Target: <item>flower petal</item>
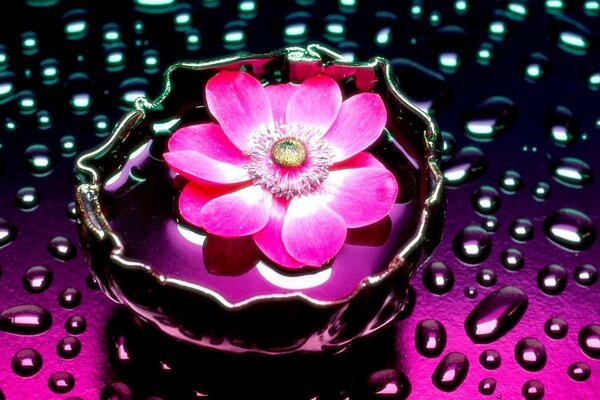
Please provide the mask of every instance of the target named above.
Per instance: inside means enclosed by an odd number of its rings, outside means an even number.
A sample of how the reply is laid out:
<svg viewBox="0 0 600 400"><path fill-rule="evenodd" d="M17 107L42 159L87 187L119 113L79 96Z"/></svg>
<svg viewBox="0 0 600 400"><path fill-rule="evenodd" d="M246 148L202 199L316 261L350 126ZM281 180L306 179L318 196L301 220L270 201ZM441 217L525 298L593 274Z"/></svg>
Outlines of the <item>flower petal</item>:
<svg viewBox="0 0 600 400"><path fill-rule="evenodd" d="M303 266L304 264L296 260L289 254L284 245L282 238L282 230L285 216L287 209L287 204L282 200L274 198L271 209L270 219L266 226L260 231L253 235L253 239L258 247L269 259L282 266L290 268L298 268Z"/></svg>
<svg viewBox="0 0 600 400"><path fill-rule="evenodd" d="M378 167L383 167L382 163L376 158L368 152L360 152L354 156L342 162L336 164L331 167L330 170L335 170L355 168Z"/></svg>
<svg viewBox="0 0 600 400"><path fill-rule="evenodd" d="M223 184L244 182L251 179L246 170L243 166L226 163L208 157L202 154L192 150L181 150L164 153L165 160L174 171L191 180L201 182L223 183Z"/></svg>
<svg viewBox="0 0 600 400"><path fill-rule="evenodd" d="M348 228L356 228L371 224L378 221L389 214L395 202L398 192L398 186L394 175L381 164L377 167L355 168L331 171L326 181L322 183L318 194L314 195L343 218Z"/></svg>
<svg viewBox="0 0 600 400"><path fill-rule="evenodd" d="M286 108L290 98L300 87L301 85L289 84L277 84L264 87L272 109L273 120L277 125L285 124L286 120Z"/></svg>
<svg viewBox="0 0 600 400"><path fill-rule="evenodd" d="M322 203L317 196L294 197L290 202L284 221L282 231L282 240L287 250L292 257L307 265L320 266L334 257L340 250L346 238L347 230L343 219L335 212Z"/></svg>
<svg viewBox="0 0 600 400"><path fill-rule="evenodd" d="M253 234L263 229L269 220L272 199L272 195L266 192L261 188L257 186L250 186L234 192L214 199L210 201L202 208L200 218L206 231L213 234L228 237L233 237L249 235Z"/></svg>
<svg viewBox="0 0 600 400"><path fill-rule="evenodd" d="M317 76L308 79L302 83L289 100L286 109L286 123L291 126L296 126L309 127L317 130L320 136L324 135L334 122L339 112L342 101L341 91L337 82L330 78L325 76Z"/></svg>
<svg viewBox="0 0 600 400"><path fill-rule="evenodd" d="M238 190L239 188L232 188L231 186L221 185L204 185L193 182L189 182L184 187L179 197L178 204L179 214L189 223L198 227L203 227L200 210L211 200L234 190Z"/></svg>
<svg viewBox="0 0 600 400"><path fill-rule="evenodd" d="M213 159L224 162L237 165L243 165L248 161L248 157L243 154L227 137L220 126L215 123L204 123L184 127L179 129L173 134L169 140L168 145L170 151L187 150L193 150Z"/></svg>
<svg viewBox="0 0 600 400"><path fill-rule="evenodd" d="M264 125L272 125L272 114L269 101L263 87L259 81L247 73L235 71L221 71L206 83L206 100L209 110L221 125L226 136L242 151L248 150L250 139L254 131Z"/></svg>
<svg viewBox="0 0 600 400"><path fill-rule="evenodd" d="M323 139L333 147L335 152L334 158L334 162L339 162L345 160L367 148L379 138L385 126L387 119L387 114L385 106L380 96L373 93L361 93L351 97L343 102L337 118Z"/></svg>

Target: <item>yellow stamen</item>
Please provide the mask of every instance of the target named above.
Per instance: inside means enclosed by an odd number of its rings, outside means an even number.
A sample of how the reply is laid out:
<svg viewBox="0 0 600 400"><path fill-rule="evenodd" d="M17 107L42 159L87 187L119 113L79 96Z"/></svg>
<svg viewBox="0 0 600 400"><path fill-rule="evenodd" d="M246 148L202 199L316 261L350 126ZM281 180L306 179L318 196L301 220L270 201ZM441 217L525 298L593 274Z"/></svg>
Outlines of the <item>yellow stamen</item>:
<svg viewBox="0 0 600 400"><path fill-rule="evenodd" d="M286 138L278 141L273 145L271 152L273 161L281 166L290 168L302 165L306 159L306 150L304 144L293 138Z"/></svg>

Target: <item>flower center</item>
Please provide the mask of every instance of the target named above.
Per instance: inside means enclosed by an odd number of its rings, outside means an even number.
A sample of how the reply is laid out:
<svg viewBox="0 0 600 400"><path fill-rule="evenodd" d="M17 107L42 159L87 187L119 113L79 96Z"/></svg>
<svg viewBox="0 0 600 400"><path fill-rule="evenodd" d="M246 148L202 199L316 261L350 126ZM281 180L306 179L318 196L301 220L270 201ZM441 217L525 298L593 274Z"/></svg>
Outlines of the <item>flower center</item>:
<svg viewBox="0 0 600 400"><path fill-rule="evenodd" d="M273 161L281 166L291 168L298 167L304 163L307 155L305 146L299 140L292 138L285 138L277 141L273 146L271 152Z"/></svg>

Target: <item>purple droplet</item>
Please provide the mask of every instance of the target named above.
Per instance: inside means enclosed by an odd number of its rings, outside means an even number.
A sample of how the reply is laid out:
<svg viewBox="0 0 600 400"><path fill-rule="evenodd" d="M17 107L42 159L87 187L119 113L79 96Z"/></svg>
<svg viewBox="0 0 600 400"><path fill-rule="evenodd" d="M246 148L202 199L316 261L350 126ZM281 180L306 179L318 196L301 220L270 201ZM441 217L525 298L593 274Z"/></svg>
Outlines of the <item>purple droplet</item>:
<svg viewBox="0 0 600 400"><path fill-rule="evenodd" d="M40 293L46 290L50 285L53 279L53 274L47 267L43 266L33 266L26 271L23 278L23 283L26 290L31 293Z"/></svg>
<svg viewBox="0 0 600 400"><path fill-rule="evenodd" d="M48 380L48 387L54 392L59 394L63 394L68 392L74 388L75 382L73 375L67 372L64 372L56 372L51 375Z"/></svg>
<svg viewBox="0 0 600 400"><path fill-rule="evenodd" d="M568 331L568 325L563 319L559 318L550 318L545 322L544 326L544 330L547 336L553 339L562 339L567 335Z"/></svg>
<svg viewBox="0 0 600 400"><path fill-rule="evenodd" d="M596 359L600 359L600 325L593 324L585 326L581 329L578 335L578 342L581 349L585 354L592 358Z"/></svg>
<svg viewBox="0 0 600 400"><path fill-rule="evenodd" d="M57 347L57 354L61 357L67 359L71 359L76 357L80 353L81 349L81 345L80 341L76 338L71 336L68 336L63 338L58 342Z"/></svg>
<svg viewBox="0 0 600 400"><path fill-rule="evenodd" d="M72 288L67 288L60 292L59 298L59 302L62 307L68 309L72 309L76 307L80 304L81 300L81 294L78 289Z"/></svg>
<svg viewBox="0 0 600 400"><path fill-rule="evenodd" d="M488 396L493 394L496 388L497 383L495 379L493 378L485 378L480 381L480 382L478 386L478 389L481 394L484 395Z"/></svg>
<svg viewBox="0 0 600 400"><path fill-rule="evenodd" d="M82 334L85 330L87 325L85 318L82 316L75 315L68 318L65 324L65 329L69 334L74 335Z"/></svg>
<svg viewBox="0 0 600 400"><path fill-rule="evenodd" d="M422 277L424 286L432 293L441 295L449 292L453 286L454 282L454 273L445 263L437 261L439 262L432 262L424 268Z"/></svg>
<svg viewBox="0 0 600 400"><path fill-rule="evenodd" d="M34 375L39 372L42 366L43 362L42 358L39 352L35 350L30 348L20 350L13 356L11 364L14 372L18 375L24 377L30 377Z"/></svg>
<svg viewBox="0 0 600 400"><path fill-rule="evenodd" d="M457 352L452 352L444 356L437 366L432 376L432 381L435 386L441 390L448 392L454 391L462 384L466 377L468 372L469 366L468 360L464 354Z"/></svg>
<svg viewBox="0 0 600 400"><path fill-rule="evenodd" d="M551 295L558 295L565 289L567 282L567 274L564 268L557 264L550 264L540 270L537 276L538 287L546 294Z"/></svg>
<svg viewBox="0 0 600 400"><path fill-rule="evenodd" d="M453 243L454 254L462 261L467 264L479 264L486 260L491 252L492 244L488 233L482 228L478 226L468 226L458 233L455 237Z"/></svg>
<svg viewBox="0 0 600 400"><path fill-rule="evenodd" d="M445 348L447 336L445 327L437 320L427 319L418 323L415 330L415 342L417 351L422 355L426 357L436 357L440 355Z"/></svg>
<svg viewBox="0 0 600 400"><path fill-rule="evenodd" d="M488 349L483 351L480 355L479 359L481 366L489 370L494 370L500 367L501 363L501 357L499 353L495 350L491 349Z"/></svg>
<svg viewBox="0 0 600 400"><path fill-rule="evenodd" d="M574 380L579 382L588 380L591 375L591 369L586 363L582 362L576 362L571 364L568 368L568 375Z"/></svg>
<svg viewBox="0 0 600 400"><path fill-rule="evenodd" d="M0 314L0 330L16 334L31 335L39 334L48 330L52 323L52 315L45 309L36 305L17 305L4 310Z"/></svg>
<svg viewBox="0 0 600 400"><path fill-rule="evenodd" d="M514 352L515 358L520 366L527 371L540 371L545 367L547 359L546 351L544 345L537 339L528 337L522 339L517 342Z"/></svg>
<svg viewBox="0 0 600 400"><path fill-rule="evenodd" d="M544 396L545 391L543 385L540 381L536 380L529 380L523 384L521 392L526 400L541 400Z"/></svg>

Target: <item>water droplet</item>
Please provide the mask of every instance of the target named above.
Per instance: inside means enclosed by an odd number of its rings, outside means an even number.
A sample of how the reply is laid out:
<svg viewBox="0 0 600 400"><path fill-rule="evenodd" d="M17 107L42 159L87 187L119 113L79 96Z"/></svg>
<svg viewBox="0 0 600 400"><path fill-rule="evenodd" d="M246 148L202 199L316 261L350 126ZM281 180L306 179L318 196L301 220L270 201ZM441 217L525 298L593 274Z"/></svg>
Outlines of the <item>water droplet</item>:
<svg viewBox="0 0 600 400"><path fill-rule="evenodd" d="M371 393L375 396L372 398L389 398L394 399L401 398L405 398L409 395L411 388L408 378L402 372L395 369L385 369L373 373L368 377L367 384Z"/></svg>
<svg viewBox="0 0 600 400"><path fill-rule="evenodd" d="M579 382L586 381L591 375L591 369L586 363L582 362L576 362L571 364L568 368L568 375L574 380Z"/></svg>
<svg viewBox="0 0 600 400"><path fill-rule="evenodd" d="M58 342L57 347L57 354L61 357L67 359L71 359L76 357L80 353L81 349L81 345L80 341L76 338L71 336L68 336L63 338Z"/></svg>
<svg viewBox="0 0 600 400"><path fill-rule="evenodd" d="M577 267L574 272L574 278L577 283L583 286L590 286L597 282L598 277L598 273L596 269L593 265L589 264L584 264Z"/></svg>
<svg viewBox="0 0 600 400"><path fill-rule="evenodd" d="M78 335L84 332L87 326L87 322L83 316L74 315L74 316L69 317L65 323L65 329L69 334L74 335Z"/></svg>
<svg viewBox="0 0 600 400"><path fill-rule="evenodd" d="M490 370L494 370L500 367L501 363L501 357L499 353L495 350L491 349L488 349L483 351L480 355L479 360L483 368Z"/></svg>
<svg viewBox="0 0 600 400"><path fill-rule="evenodd" d="M81 300L81 295L80 291L74 288L67 288L60 292L59 298L59 302L62 307L68 309L72 309L76 307L80 304Z"/></svg>
<svg viewBox="0 0 600 400"><path fill-rule="evenodd" d="M40 293L46 290L50 285L53 279L53 274L47 267L43 266L33 266L26 271L23 278L23 282L25 289L31 293Z"/></svg>
<svg viewBox="0 0 600 400"><path fill-rule="evenodd" d="M477 288L473 287L467 287L464 292L464 294L467 298L472 299L476 298L478 294L478 292Z"/></svg>
<svg viewBox="0 0 600 400"><path fill-rule="evenodd" d="M22 377L30 377L34 375L39 372L42 366L43 362L42 358L39 352L33 349L29 348L19 350L13 357L11 363L14 373Z"/></svg>
<svg viewBox="0 0 600 400"><path fill-rule="evenodd" d="M61 155L65 157L72 157L76 154L77 150L77 142L75 137L73 136L68 135L63 137L62 137L60 141Z"/></svg>
<svg viewBox="0 0 600 400"><path fill-rule="evenodd" d="M571 157L563 158L551 165L551 172L556 181L566 186L570 187L581 188L591 183L593 179L592 171L589 165L583 161L579 159Z"/></svg>
<svg viewBox="0 0 600 400"><path fill-rule="evenodd" d="M65 208L65 214L70 220L75 221L77 217L77 213L75 203L73 202L69 202Z"/></svg>
<svg viewBox="0 0 600 400"><path fill-rule="evenodd" d="M545 129L548 135L554 143L560 146L564 146L572 143L579 135L579 128L577 122L573 116L572 112L567 108L563 106L558 106L554 111L547 116L544 123Z"/></svg>
<svg viewBox="0 0 600 400"><path fill-rule="evenodd" d="M493 270L486 268L482 268L477 274L476 279L479 284L484 287L491 287L495 285L497 281L496 275Z"/></svg>
<svg viewBox="0 0 600 400"><path fill-rule="evenodd" d="M121 108L125 110L131 109L133 105L137 98L146 96L147 90L149 84L147 79L139 77L132 77L134 78L129 78L122 82L118 89L122 93L121 98Z"/></svg>
<svg viewBox="0 0 600 400"><path fill-rule="evenodd" d="M546 74L548 70L549 66L549 60L544 54L540 53L532 53L529 57L529 59L525 68L525 77L527 81L534 83L538 81L543 78Z"/></svg>
<svg viewBox="0 0 600 400"><path fill-rule="evenodd" d="M484 142L490 141L498 137L513 124L516 118L516 108L514 104L510 99L500 96L496 96L488 98L484 101L475 109L463 115L463 125L466 135L474 140Z"/></svg>
<svg viewBox="0 0 600 400"><path fill-rule="evenodd" d="M515 347L514 355L517 362L525 370L533 372L542 370L546 364L547 356L545 348L541 342L535 338L527 337L518 341Z"/></svg>
<svg viewBox="0 0 600 400"><path fill-rule="evenodd" d="M61 261L66 261L70 260L74 258L76 254L76 249L72 242L68 239L61 236L57 236L50 241L48 245L48 249L49 253L57 259Z"/></svg>
<svg viewBox="0 0 600 400"><path fill-rule="evenodd" d="M499 226L499 222L497 217L493 216L487 216L483 218L481 225L486 231L491 233L496 232Z"/></svg>
<svg viewBox="0 0 600 400"><path fill-rule="evenodd" d="M581 24L567 17L562 16L562 17L551 20L550 29L554 38L560 49L571 54L578 55L585 55L591 47L591 35L589 30Z"/></svg>
<svg viewBox="0 0 600 400"><path fill-rule="evenodd" d="M467 358L464 354L457 352L452 352L444 356L437 366L432 376L432 381L436 387L443 391L450 392L456 390L464 381L467 375L469 367L469 363Z"/></svg>
<svg viewBox="0 0 600 400"><path fill-rule="evenodd" d="M442 163L442 168L445 182L449 186L455 187L472 181L487 173L488 162L482 151L478 148L469 146L462 149L455 154L452 158L447 161Z"/></svg>
<svg viewBox="0 0 600 400"><path fill-rule="evenodd" d="M442 141L442 160L445 161L449 160L456 152L456 140L454 136L450 133L446 131L441 131Z"/></svg>
<svg viewBox="0 0 600 400"><path fill-rule="evenodd" d="M543 385L540 381L536 380L529 380L523 384L521 392L525 399L526 400L541 400L544 396L545 391Z"/></svg>
<svg viewBox="0 0 600 400"><path fill-rule="evenodd" d="M500 205L500 197L498 191L493 187L489 185L483 185L474 192L472 196L472 204L476 211L482 214L493 214L499 209Z"/></svg>
<svg viewBox="0 0 600 400"><path fill-rule="evenodd" d="M489 343L499 339L515 327L525 312L528 306L528 299L525 293L520 288L513 286L505 286L491 293L478 303L465 320L465 330L473 342L478 343Z"/></svg>
<svg viewBox="0 0 600 400"><path fill-rule="evenodd" d="M592 246L595 240L596 232L591 220L588 216L577 210L569 208L563 208L551 214L545 218L543 225L544 231L549 239L556 244L570 250L578 251L587 249Z"/></svg>
<svg viewBox="0 0 600 400"><path fill-rule="evenodd" d="M27 211L33 210L39 205L40 197L38 192L36 188L30 187L24 187L18 191L15 201L17 206L21 209Z"/></svg>
<svg viewBox="0 0 600 400"><path fill-rule="evenodd" d="M92 105L91 86L92 82L89 76L83 73L72 73L67 80L65 86L69 95L69 103L73 112L77 115L83 115L89 112Z"/></svg>
<svg viewBox="0 0 600 400"><path fill-rule="evenodd" d="M55 372L49 377L48 382L48 386L54 393L63 394L68 392L74 388L75 382L73 375L67 372Z"/></svg>
<svg viewBox="0 0 600 400"><path fill-rule="evenodd" d="M422 277L424 286L431 292L439 295L447 293L451 290L454 284L454 274L444 262L434 262L427 265L423 271L423 277Z"/></svg>
<svg viewBox="0 0 600 400"><path fill-rule="evenodd" d="M480 382L478 386L478 389L481 394L488 396L493 394L496 388L496 380L493 378L485 378L480 381Z"/></svg>
<svg viewBox="0 0 600 400"><path fill-rule="evenodd" d="M26 335L33 335L42 333L48 330L52 323L52 315L45 309L36 305L17 305L3 310L0 314L0 330L12 333Z"/></svg>
<svg viewBox="0 0 600 400"><path fill-rule="evenodd" d="M592 358L596 359L600 359L600 325L591 324L586 326L581 329L578 335L578 342L581 349L585 354Z"/></svg>
<svg viewBox="0 0 600 400"><path fill-rule="evenodd" d="M54 166L54 162L49 148L41 144L35 144L28 147L25 151L24 155L27 168L30 173L35 176L42 177L48 175L52 170Z"/></svg>
<svg viewBox="0 0 600 400"><path fill-rule="evenodd" d="M131 400L133 396L130 388L126 384L116 382L118 383L113 383L105 386L102 390L100 396L100 400Z"/></svg>
<svg viewBox="0 0 600 400"><path fill-rule="evenodd" d="M487 259L491 252L492 245L491 240L487 232L479 226L468 226L459 232L455 237L453 243L454 254L462 261L467 264L479 264Z"/></svg>
<svg viewBox="0 0 600 400"><path fill-rule="evenodd" d="M514 221L513 221L509 229L511 237L515 240L521 242L530 240L533 236L534 232L533 223L528 219L524 218L520 218Z"/></svg>
<svg viewBox="0 0 600 400"><path fill-rule="evenodd" d="M542 201L547 199L550 195L550 187L547 183L543 182L538 182L533 189L532 192L533 197L537 200Z"/></svg>
<svg viewBox="0 0 600 400"><path fill-rule="evenodd" d="M399 86L411 99L418 107L427 112L434 113L448 105L450 92L449 86L444 76L411 60L402 58L397 58L390 61L395 73L399 80Z"/></svg>
<svg viewBox="0 0 600 400"><path fill-rule="evenodd" d="M64 14L63 18L64 22L64 32L68 40L78 40L83 38L87 35L88 31L88 26L87 22L88 14L85 9L73 9Z"/></svg>
<svg viewBox="0 0 600 400"><path fill-rule="evenodd" d="M502 191L507 194L513 194L517 192L520 188L522 183L520 174L513 170L506 170L501 176L499 180L499 184Z"/></svg>
<svg viewBox="0 0 600 400"><path fill-rule="evenodd" d="M52 127L52 120L51 116L48 111L42 110L35 114L37 119L39 129L44 130L46 130Z"/></svg>
<svg viewBox="0 0 600 400"><path fill-rule="evenodd" d="M23 54L28 55L32 55L38 52L38 46L39 42L36 33L31 31L21 33L21 43Z"/></svg>
<svg viewBox="0 0 600 400"><path fill-rule="evenodd" d="M10 222L0 217L0 248L4 247L10 243L16 238L17 234L17 230L15 226Z"/></svg>
<svg viewBox="0 0 600 400"><path fill-rule="evenodd" d="M111 127L110 124L108 117L104 115L99 115L95 117L94 116L93 122L95 130L95 134L100 137L103 137L108 135Z"/></svg>
<svg viewBox="0 0 600 400"><path fill-rule="evenodd" d="M538 287L545 293L549 295L558 295L565 289L567 282L567 274L562 266L555 264L550 264L541 269L538 274L537 279Z"/></svg>
<svg viewBox="0 0 600 400"><path fill-rule="evenodd" d="M544 330L547 336L553 339L559 340L563 338L567 335L568 331L568 326L566 322L562 319L557 317L554 317L547 320L544 325Z"/></svg>
<svg viewBox="0 0 600 400"><path fill-rule="evenodd" d="M426 357L436 357L441 354L445 347L447 338L446 329L439 321L431 319L420 321L416 327L415 336L416 350L422 355Z"/></svg>
<svg viewBox="0 0 600 400"><path fill-rule="evenodd" d="M501 262L504 267L508 270L512 271L516 271L520 270L523 266L525 261L524 257L521 251L515 248L508 248L502 252L501 257Z"/></svg>
<svg viewBox="0 0 600 400"><path fill-rule="evenodd" d="M8 71L0 72L0 104L6 103L12 100L14 97L15 92L14 83L16 77L14 73Z"/></svg>
<svg viewBox="0 0 600 400"><path fill-rule="evenodd" d="M59 64L58 60L52 58L44 60L40 63L40 69L42 78L42 82L46 85L51 85L57 83L59 80L60 72L59 68Z"/></svg>

